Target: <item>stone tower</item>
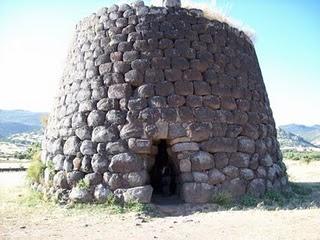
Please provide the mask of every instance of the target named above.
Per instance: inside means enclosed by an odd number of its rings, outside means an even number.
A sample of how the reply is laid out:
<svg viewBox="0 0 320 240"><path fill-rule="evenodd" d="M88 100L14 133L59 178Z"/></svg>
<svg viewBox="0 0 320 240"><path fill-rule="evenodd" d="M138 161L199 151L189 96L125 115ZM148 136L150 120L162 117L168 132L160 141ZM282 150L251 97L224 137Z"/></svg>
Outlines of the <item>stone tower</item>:
<svg viewBox="0 0 320 240"><path fill-rule="evenodd" d="M106 194L114 194L125 201L137 200L141 202L150 202L154 193L167 195L176 194L185 202L198 203L210 202L217 193L228 192L236 198L248 193L259 196L270 190L282 190L287 184L286 172L277 140L274 120L253 44L245 33L224 23L204 17L201 10L179 8L180 1L164 1L165 7L147 7L141 1L130 5L125 4L102 9L79 23L69 53L65 70L45 135L42 158L47 166L45 173L45 187L51 194L64 192L67 198L77 201L101 200ZM78 183L83 178L88 188L80 190Z"/></svg>

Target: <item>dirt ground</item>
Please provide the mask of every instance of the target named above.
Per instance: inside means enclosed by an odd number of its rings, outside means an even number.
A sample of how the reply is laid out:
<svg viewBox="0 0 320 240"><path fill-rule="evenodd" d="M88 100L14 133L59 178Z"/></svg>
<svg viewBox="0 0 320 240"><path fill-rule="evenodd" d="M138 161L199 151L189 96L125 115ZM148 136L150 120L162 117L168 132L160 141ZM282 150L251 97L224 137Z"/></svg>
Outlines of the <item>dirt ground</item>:
<svg viewBox="0 0 320 240"><path fill-rule="evenodd" d="M171 216L164 214L160 217L152 217L137 213L112 214L98 210L94 211L86 210L72 210L54 206L46 207L31 207L19 206L17 199L23 195L22 187L14 186L11 190L0 185L0 239L26 239L30 240L47 239L51 240L56 239L127 239L175 239L179 240L194 239L229 239L233 240L240 239L271 239L292 240L297 239L320 240L320 208L284 210L277 210L269 211L258 208L247 210L226 210L189 213L183 213L179 216ZM320 163L316 162L299 164L295 162L287 162L289 176L295 181L316 184L320 184Z"/></svg>

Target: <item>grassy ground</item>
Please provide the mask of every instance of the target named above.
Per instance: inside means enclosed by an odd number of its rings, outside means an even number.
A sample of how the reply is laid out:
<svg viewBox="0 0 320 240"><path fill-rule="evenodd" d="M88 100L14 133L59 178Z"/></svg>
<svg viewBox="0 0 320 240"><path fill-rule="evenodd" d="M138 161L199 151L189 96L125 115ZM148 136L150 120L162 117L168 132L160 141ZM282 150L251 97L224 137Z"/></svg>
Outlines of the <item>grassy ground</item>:
<svg viewBox="0 0 320 240"><path fill-rule="evenodd" d="M292 187L293 191L292 195L285 196L274 193L269 193L262 199L255 199L249 196L242 199L241 205L231 203L227 196L221 196L216 200L216 204L209 204L198 206L182 205L177 208L150 206L146 209L145 205L135 204L123 207L114 204L94 205L79 205L62 207L42 199L40 195L21 186L0 186L0 239L127 239L208 239L208 235L212 239L319 239L320 210L317 206L320 199L320 162L313 162L309 164L292 161L287 161L288 173L293 182Z"/></svg>

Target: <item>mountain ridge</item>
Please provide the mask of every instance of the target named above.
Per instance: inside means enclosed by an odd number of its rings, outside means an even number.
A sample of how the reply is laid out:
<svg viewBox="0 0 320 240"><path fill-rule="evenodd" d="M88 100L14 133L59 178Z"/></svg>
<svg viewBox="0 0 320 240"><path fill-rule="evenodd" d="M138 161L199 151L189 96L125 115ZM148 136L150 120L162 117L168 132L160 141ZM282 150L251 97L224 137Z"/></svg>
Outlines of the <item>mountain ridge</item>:
<svg viewBox="0 0 320 240"><path fill-rule="evenodd" d="M315 124L311 126L309 126L301 124L289 124L285 125L282 125L278 127L286 131L294 134L299 136L303 138L307 141L317 146L320 146L320 126L319 124Z"/></svg>
<svg viewBox="0 0 320 240"><path fill-rule="evenodd" d="M6 110L0 109L0 138L6 138L12 135L13 134L38 131L41 129L41 120L42 116L46 115L48 113L40 112L35 112L24 110Z"/></svg>

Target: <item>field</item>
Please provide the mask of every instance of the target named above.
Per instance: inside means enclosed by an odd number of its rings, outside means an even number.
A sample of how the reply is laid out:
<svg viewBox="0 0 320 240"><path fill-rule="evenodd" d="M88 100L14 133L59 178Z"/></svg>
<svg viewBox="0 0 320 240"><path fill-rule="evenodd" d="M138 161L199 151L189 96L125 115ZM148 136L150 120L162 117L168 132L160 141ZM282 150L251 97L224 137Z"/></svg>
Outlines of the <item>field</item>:
<svg viewBox="0 0 320 240"><path fill-rule="evenodd" d="M92 206L79 206L68 208L59 206L39 200L37 194L28 192L26 188L22 186L23 178L20 174L20 181L14 181L10 186L3 181L7 176L0 178L0 239L125 239L239 239L320 239L320 209L317 204L320 200L320 161L313 161L309 163L302 161L291 161L286 161L291 182L296 182L293 186L302 192L303 197L291 201L281 206L266 206L260 203L254 208L245 208L237 206L227 207L222 207L215 204L208 204L200 206L180 205L177 209L170 206L152 206L152 210L143 213L141 206L134 206L128 211L114 207Z"/></svg>

